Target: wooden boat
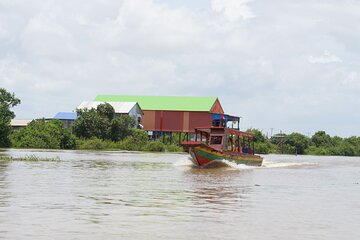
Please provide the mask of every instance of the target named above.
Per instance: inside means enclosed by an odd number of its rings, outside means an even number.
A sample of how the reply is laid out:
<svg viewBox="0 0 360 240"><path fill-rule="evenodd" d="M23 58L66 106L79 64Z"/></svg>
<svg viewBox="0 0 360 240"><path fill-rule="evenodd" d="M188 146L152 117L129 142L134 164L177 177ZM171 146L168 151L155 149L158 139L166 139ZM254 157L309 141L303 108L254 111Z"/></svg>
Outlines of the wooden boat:
<svg viewBox="0 0 360 240"><path fill-rule="evenodd" d="M238 164L242 164L254 166L261 166L263 158L254 154L254 134L249 133L230 128L218 126L214 126L206 128L195 128L195 137L194 141L187 141L180 144L190 153L192 162L197 166L203 167L216 161L226 160Z"/></svg>

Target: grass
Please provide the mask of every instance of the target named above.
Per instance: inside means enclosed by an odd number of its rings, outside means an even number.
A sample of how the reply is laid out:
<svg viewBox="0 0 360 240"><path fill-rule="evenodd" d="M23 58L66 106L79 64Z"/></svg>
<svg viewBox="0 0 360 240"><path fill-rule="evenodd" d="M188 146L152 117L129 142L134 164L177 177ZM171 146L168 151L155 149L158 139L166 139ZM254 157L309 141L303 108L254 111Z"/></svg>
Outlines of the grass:
<svg viewBox="0 0 360 240"><path fill-rule="evenodd" d="M0 160L1 162L16 161L36 162L51 162L60 161L60 159L59 157L53 158L41 158L33 154L31 155L27 155L24 157L16 157L16 158L9 156L0 156Z"/></svg>

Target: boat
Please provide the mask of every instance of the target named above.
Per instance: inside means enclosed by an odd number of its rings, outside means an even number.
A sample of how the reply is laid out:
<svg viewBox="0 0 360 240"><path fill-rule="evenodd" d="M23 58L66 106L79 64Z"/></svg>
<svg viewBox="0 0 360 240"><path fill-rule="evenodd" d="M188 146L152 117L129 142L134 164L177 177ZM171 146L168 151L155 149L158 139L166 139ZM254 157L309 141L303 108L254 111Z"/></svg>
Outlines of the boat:
<svg viewBox="0 0 360 240"><path fill-rule="evenodd" d="M225 160L239 164L243 164L253 166L261 166L263 159L261 156L255 154L254 149L254 134L223 126L210 126L212 127L195 128L195 138L191 141L186 141L181 143L185 150L190 154L192 162L199 167L204 167L215 162Z"/></svg>

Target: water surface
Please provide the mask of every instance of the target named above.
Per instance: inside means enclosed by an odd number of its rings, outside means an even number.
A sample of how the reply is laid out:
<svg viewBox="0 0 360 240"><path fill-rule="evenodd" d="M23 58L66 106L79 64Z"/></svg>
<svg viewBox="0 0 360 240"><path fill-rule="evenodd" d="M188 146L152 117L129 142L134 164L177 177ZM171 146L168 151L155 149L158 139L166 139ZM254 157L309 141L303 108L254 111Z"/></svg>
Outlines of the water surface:
<svg viewBox="0 0 360 240"><path fill-rule="evenodd" d="M360 158L300 156L265 155L264 167L249 167L231 164L212 169L198 169L193 167L185 154L72 151L7 150L0 154L16 157L35 155L44 158L53 158L58 160L33 162L20 161L0 162L0 239L177 239L360 239Z"/></svg>

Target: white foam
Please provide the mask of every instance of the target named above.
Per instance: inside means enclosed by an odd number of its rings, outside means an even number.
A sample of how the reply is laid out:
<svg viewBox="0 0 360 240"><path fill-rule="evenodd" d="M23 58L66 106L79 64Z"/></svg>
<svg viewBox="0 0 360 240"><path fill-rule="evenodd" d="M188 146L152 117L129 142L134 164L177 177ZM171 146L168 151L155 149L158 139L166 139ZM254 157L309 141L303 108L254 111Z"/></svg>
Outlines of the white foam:
<svg viewBox="0 0 360 240"><path fill-rule="evenodd" d="M317 166L317 164L316 163L304 162L270 162L264 161L261 166L252 166L243 164L239 164L224 159L219 161L217 161L222 163L225 165L235 169L248 170L255 169L274 168L295 168L306 167Z"/></svg>
<svg viewBox="0 0 360 240"><path fill-rule="evenodd" d="M224 163L228 166L236 169L253 169L258 168L260 167L246 165L244 164L238 164L234 162L232 162L224 159L220 161Z"/></svg>
<svg viewBox="0 0 360 240"><path fill-rule="evenodd" d="M193 164L190 157L186 158L188 159L181 159L175 162L174 165L175 166L189 166L193 165Z"/></svg>
<svg viewBox="0 0 360 240"><path fill-rule="evenodd" d="M267 168L287 168L302 167L311 166L315 166L318 164L306 162L296 162L298 163L290 162L263 162L262 167Z"/></svg>
<svg viewBox="0 0 360 240"><path fill-rule="evenodd" d="M233 169L246 170L259 169L280 168L296 168L307 167L316 166L319 164L307 162L279 162L263 161L262 165L260 166L251 166L243 164L239 164L223 159L221 160L217 160L213 161L209 164L203 167L207 168L228 167L229 167ZM189 158L184 158L180 159L174 163L174 166L182 166L189 167L194 166L193 162L191 161L191 157L187 157Z"/></svg>

